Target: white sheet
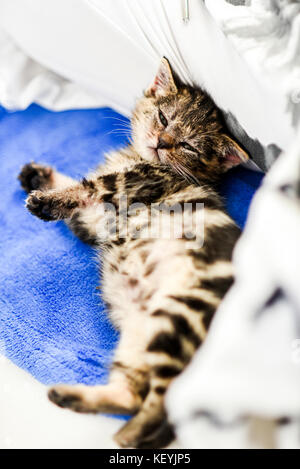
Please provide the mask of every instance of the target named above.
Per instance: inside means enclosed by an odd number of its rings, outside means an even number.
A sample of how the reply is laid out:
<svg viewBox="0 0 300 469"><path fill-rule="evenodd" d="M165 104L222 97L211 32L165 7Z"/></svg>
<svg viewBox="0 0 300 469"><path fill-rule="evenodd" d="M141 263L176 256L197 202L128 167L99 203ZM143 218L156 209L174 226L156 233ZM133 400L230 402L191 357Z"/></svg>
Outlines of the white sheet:
<svg viewBox="0 0 300 469"><path fill-rule="evenodd" d="M182 78L187 81L192 80L206 88L224 111L232 113L251 137L258 140L264 145L275 144L283 149L287 148L294 132L285 109L285 97L272 86L272 81L258 80L235 48L226 38L209 13L202 0L190 0L190 20L187 24L182 21L182 0L176 0L105 0L32 0L0 0L0 25L23 51L38 62L56 73L78 85L88 93L87 106L91 105L90 95L94 95L95 105L109 105L128 115L132 109L136 98L152 79L161 56L166 55ZM34 90L38 101L54 107L63 107L64 85L58 80L50 80L46 73L47 86L40 80ZM16 89L3 78L2 83L6 90L6 103L13 102L15 106L24 106L25 99L21 89ZM77 97L78 86L71 100L70 92L64 106L85 106L82 90ZM0 61L0 67L9 70L8 77L18 72L11 54ZM59 106L56 99L51 99L51 95L57 96L59 86L60 90ZM41 76L41 70L31 72ZM30 99L36 99L33 92Z"/></svg>

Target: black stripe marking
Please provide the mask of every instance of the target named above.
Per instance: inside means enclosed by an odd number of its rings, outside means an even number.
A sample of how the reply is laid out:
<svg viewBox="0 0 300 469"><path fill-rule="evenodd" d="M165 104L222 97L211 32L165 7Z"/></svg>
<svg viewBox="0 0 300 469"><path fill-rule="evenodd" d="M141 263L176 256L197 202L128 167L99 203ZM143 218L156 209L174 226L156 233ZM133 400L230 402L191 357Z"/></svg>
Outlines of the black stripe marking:
<svg viewBox="0 0 300 469"><path fill-rule="evenodd" d="M165 394L166 390L166 388L162 386L158 386L154 388L154 390L157 394L161 395Z"/></svg>
<svg viewBox="0 0 300 469"><path fill-rule="evenodd" d="M154 367L154 371L157 376L161 378L172 378L178 375L181 371L181 369L171 365L162 365L160 366L156 366Z"/></svg>
<svg viewBox="0 0 300 469"><path fill-rule="evenodd" d="M212 314L215 312L215 306L199 298L197 298L189 296L175 296L171 295L170 298L175 300L176 301L184 304L189 308L199 312L206 312Z"/></svg>
<svg viewBox="0 0 300 469"><path fill-rule="evenodd" d="M107 243L115 246L119 246L124 244L126 240L125 238L119 238L115 240L111 240Z"/></svg>
<svg viewBox="0 0 300 469"><path fill-rule="evenodd" d="M240 229L232 223L221 226L212 226L208 227L205 233L204 244L199 250L191 250L190 254L194 259L196 263L199 260L206 263L211 264L218 260L225 260L230 261L232 257L233 248L241 233Z"/></svg>
<svg viewBox="0 0 300 469"><path fill-rule="evenodd" d="M217 297L221 298L225 297L224 296L232 285L234 281L233 275L228 277L218 277L210 279L205 279L201 280L200 284L200 288L201 288L212 291Z"/></svg>
<svg viewBox="0 0 300 469"><path fill-rule="evenodd" d="M102 176L102 179L105 189L110 192L115 192L116 190L116 183L117 175L115 174L109 174Z"/></svg>
<svg viewBox="0 0 300 469"><path fill-rule="evenodd" d="M97 239L97 237L90 232L88 226L85 222L81 220L81 216L79 212L73 214L69 223L70 226L72 230L80 240L90 245L94 246L98 244Z"/></svg>
<svg viewBox="0 0 300 469"><path fill-rule="evenodd" d="M84 177L81 182L84 187L84 188L93 190L94 192L95 188L95 182L91 180L88 180Z"/></svg>
<svg viewBox="0 0 300 469"><path fill-rule="evenodd" d="M168 354L172 357L181 358L183 353L182 346L180 339L171 333L165 332L161 332L155 337L153 339L147 347L147 351L152 352L160 352Z"/></svg>
<svg viewBox="0 0 300 469"><path fill-rule="evenodd" d="M152 316L161 317L165 317L169 319L178 335L182 335L189 341L197 348L201 345L201 340L191 326L188 321L184 316L177 314L173 314L163 310L157 310L152 313Z"/></svg>
<svg viewBox="0 0 300 469"><path fill-rule="evenodd" d="M141 180L141 174L136 171L129 171L125 173L124 177L124 181L125 189L130 189L137 183Z"/></svg>
<svg viewBox="0 0 300 469"><path fill-rule="evenodd" d="M139 188L135 194L131 199L131 203L143 203L147 205L160 199L164 193L165 189L162 181L159 181L159 183L153 184L146 184Z"/></svg>
<svg viewBox="0 0 300 469"><path fill-rule="evenodd" d="M206 330L208 330L210 326L211 322L213 318L213 314L207 313L209 314L205 314L202 319L203 324Z"/></svg>
<svg viewBox="0 0 300 469"><path fill-rule="evenodd" d="M107 194L103 194L101 198L104 203L108 203L113 204L113 201L114 193L105 193Z"/></svg>

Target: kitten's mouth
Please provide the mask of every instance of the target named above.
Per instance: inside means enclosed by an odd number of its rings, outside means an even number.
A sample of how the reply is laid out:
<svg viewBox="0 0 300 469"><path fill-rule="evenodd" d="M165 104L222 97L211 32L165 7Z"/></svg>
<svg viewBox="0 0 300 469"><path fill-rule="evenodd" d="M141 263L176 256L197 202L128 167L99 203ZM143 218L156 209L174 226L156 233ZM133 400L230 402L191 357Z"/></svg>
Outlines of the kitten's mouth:
<svg viewBox="0 0 300 469"><path fill-rule="evenodd" d="M150 149L154 157L157 162L161 162L160 155L159 157L158 149L155 147L149 147L151 146L147 147Z"/></svg>

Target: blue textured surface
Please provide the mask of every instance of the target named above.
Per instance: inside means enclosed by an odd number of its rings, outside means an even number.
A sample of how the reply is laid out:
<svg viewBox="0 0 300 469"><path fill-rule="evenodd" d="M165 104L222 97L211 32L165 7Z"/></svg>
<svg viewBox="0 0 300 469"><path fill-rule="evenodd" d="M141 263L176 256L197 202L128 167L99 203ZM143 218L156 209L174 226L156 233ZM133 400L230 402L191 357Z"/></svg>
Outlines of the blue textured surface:
<svg viewBox="0 0 300 469"><path fill-rule="evenodd" d="M0 260L0 348L15 364L31 373L34 377L45 384L60 382L93 384L106 382L107 370L118 336L108 321L96 289L99 284L97 267L92 250L76 239L63 223L45 223L31 216L24 208L25 193L21 189L16 178L22 165L32 160L53 165L59 170L73 177L80 178L103 158L103 152L125 143L126 139L111 132L118 121L110 118L121 117L110 109L86 110L53 113L34 105L25 111L9 113L0 107ZM240 225L244 224L250 201L261 180L261 175L242 169L237 169L227 176L223 186L223 192L227 199L228 210Z"/></svg>

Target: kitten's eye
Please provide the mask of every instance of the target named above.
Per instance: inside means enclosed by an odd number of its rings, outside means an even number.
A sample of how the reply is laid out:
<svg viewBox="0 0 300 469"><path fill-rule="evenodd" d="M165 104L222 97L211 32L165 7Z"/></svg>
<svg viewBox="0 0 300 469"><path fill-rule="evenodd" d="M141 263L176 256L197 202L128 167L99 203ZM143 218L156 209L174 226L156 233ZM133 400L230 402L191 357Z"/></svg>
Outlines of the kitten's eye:
<svg viewBox="0 0 300 469"><path fill-rule="evenodd" d="M185 142L181 142L180 145L187 150L192 152L196 152L197 154L197 150L187 143Z"/></svg>
<svg viewBox="0 0 300 469"><path fill-rule="evenodd" d="M168 123L167 119L166 118L162 112L163 111L159 111L159 118L161 122L164 127L167 127Z"/></svg>

